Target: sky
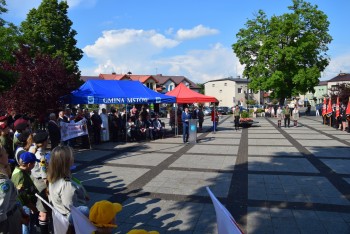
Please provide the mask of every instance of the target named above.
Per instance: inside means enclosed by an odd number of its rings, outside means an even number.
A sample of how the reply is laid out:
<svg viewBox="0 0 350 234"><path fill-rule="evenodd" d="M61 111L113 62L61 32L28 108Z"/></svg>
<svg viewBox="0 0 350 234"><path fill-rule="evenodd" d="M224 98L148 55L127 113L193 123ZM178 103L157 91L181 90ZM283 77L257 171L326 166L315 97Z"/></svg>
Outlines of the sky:
<svg viewBox="0 0 350 234"><path fill-rule="evenodd" d="M216 79L241 76L244 68L239 62L232 49L232 45L237 41L236 35L241 28L245 28L245 24L248 19L254 19L257 12L262 9L269 17L276 15L281 15L289 12L288 6L292 5L292 0L175 0L171 1L157 0L67 0L69 6L68 17L73 22L72 29L77 30L77 46L83 50L84 54L79 63L81 74L87 76L97 76L101 73L113 73L124 74L130 71L132 74L147 75L161 74L171 76L184 76L196 83L202 83ZM348 12L350 5L350 0L308 0L311 4L315 5L327 15L330 23L329 32L333 39L327 53L331 59L330 64L322 74L321 80L327 80L336 76L341 72L350 73L350 36ZM8 12L1 17L17 25L24 21L30 9L40 6L41 0L6 0Z"/></svg>

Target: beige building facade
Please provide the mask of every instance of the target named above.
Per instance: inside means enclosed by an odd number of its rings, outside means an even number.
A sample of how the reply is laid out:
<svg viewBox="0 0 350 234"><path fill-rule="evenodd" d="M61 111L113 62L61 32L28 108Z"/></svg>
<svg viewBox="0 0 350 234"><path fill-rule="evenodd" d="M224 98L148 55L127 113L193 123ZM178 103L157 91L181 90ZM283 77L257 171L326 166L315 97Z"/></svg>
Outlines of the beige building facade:
<svg viewBox="0 0 350 234"><path fill-rule="evenodd" d="M262 98L260 92L254 94L249 88L249 91L247 87L248 83L248 80L240 77L236 78L229 77L221 79L209 81L204 83L205 95L212 96L216 97L219 101L219 106L224 106L231 107L237 105L247 107L247 100L255 100L257 104L261 104Z"/></svg>

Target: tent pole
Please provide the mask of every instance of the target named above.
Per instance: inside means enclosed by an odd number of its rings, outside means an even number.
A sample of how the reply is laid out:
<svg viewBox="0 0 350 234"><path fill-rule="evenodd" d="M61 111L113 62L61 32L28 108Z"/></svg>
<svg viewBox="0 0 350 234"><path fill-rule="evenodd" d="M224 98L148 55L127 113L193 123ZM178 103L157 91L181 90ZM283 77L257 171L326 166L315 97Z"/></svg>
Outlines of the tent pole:
<svg viewBox="0 0 350 234"><path fill-rule="evenodd" d="M125 141L127 144L127 125L128 123L127 118L128 114L127 116L128 111L127 108L127 104L125 104L125 132L126 136Z"/></svg>
<svg viewBox="0 0 350 234"><path fill-rule="evenodd" d="M213 116L213 133L216 133L216 130L215 130L217 126L216 125L216 117L215 106L215 102L214 104L213 108L214 106L213 111L214 111Z"/></svg>
<svg viewBox="0 0 350 234"><path fill-rule="evenodd" d="M174 130L175 136L176 138L178 134L178 122L177 118L178 120L177 114L177 110L178 106L176 102L175 104L175 111L174 116L175 114L174 118L175 116L175 124L174 122L175 126L175 130L174 128L175 132Z"/></svg>

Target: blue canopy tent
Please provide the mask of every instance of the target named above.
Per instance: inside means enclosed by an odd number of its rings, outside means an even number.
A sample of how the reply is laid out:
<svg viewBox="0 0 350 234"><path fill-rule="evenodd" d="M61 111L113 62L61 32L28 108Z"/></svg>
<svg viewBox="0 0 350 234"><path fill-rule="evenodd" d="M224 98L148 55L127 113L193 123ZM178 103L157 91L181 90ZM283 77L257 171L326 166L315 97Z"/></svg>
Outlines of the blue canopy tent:
<svg viewBox="0 0 350 234"><path fill-rule="evenodd" d="M156 92L150 89L138 81L114 80L88 80L78 89L72 92L68 95L61 97L61 101L66 104L125 104L127 107L127 104L139 104L162 103L176 103L176 97L170 96ZM125 125L128 123L126 121ZM127 135L126 138L127 141Z"/></svg>
<svg viewBox="0 0 350 234"><path fill-rule="evenodd" d="M121 80L123 81L113 80L88 80L78 89L71 92L71 94L61 97L62 102L66 104L139 104L162 103L175 103L177 98L156 92L148 88L139 81L129 81Z"/></svg>

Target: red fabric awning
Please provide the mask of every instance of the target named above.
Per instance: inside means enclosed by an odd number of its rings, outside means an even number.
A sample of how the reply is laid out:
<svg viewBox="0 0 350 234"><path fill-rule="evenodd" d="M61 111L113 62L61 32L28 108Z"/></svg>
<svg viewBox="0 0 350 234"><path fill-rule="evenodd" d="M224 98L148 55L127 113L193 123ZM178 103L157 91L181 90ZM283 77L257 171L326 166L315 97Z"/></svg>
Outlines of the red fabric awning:
<svg viewBox="0 0 350 234"><path fill-rule="evenodd" d="M166 93L166 95L172 96L176 97L176 103L197 103L214 102L218 102L218 101L215 97L209 96L204 95L196 92L192 90L187 87L182 83L180 83L175 89Z"/></svg>

